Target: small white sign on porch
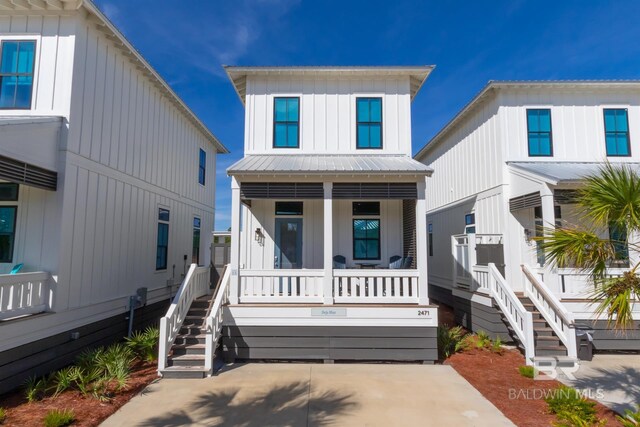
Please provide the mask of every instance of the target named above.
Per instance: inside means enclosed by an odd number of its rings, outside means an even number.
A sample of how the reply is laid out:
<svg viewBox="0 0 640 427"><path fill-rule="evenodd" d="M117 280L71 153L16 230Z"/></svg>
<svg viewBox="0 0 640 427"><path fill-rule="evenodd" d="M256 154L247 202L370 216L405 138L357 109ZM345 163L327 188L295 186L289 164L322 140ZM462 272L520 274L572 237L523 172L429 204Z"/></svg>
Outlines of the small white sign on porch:
<svg viewBox="0 0 640 427"><path fill-rule="evenodd" d="M347 308L311 308L311 315L315 317L347 317Z"/></svg>

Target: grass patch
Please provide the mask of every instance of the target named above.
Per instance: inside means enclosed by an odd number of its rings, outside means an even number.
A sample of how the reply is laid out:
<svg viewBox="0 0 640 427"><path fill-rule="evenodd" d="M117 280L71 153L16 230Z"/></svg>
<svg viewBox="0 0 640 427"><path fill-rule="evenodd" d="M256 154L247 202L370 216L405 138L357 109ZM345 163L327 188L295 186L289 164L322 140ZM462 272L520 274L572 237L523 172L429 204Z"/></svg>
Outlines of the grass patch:
<svg viewBox="0 0 640 427"><path fill-rule="evenodd" d="M67 426L71 424L75 421L75 413L71 410L58 410L54 409L49 411L43 420L45 427L62 427Z"/></svg>
<svg viewBox="0 0 640 427"><path fill-rule="evenodd" d="M578 391L573 388L565 386L561 386L553 393L545 399L549 407L550 412L558 418L557 427L584 427L596 425L599 421L596 414L595 403L584 398Z"/></svg>
<svg viewBox="0 0 640 427"><path fill-rule="evenodd" d="M535 376L535 368L532 366L520 366L518 369L520 374L524 377L529 378L534 378Z"/></svg>

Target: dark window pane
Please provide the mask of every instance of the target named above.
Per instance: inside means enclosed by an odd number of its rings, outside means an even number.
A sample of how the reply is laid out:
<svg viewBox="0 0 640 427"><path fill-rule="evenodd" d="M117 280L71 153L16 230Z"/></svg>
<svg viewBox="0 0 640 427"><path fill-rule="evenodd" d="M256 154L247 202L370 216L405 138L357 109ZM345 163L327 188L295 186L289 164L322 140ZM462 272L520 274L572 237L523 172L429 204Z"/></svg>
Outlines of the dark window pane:
<svg viewBox="0 0 640 427"><path fill-rule="evenodd" d="M527 109L527 116L528 146L530 156L552 156L552 143L551 120L551 113L549 109Z"/></svg>
<svg viewBox="0 0 640 427"><path fill-rule="evenodd" d="M18 201L18 194L19 188L18 184L10 183L0 183L0 201Z"/></svg>
<svg viewBox="0 0 640 427"><path fill-rule="evenodd" d="M12 262L15 236L15 226L17 207L13 206L0 207L0 262Z"/></svg>
<svg viewBox="0 0 640 427"><path fill-rule="evenodd" d="M299 102L298 98L289 98L287 104L287 121L292 122L298 122L299 118Z"/></svg>
<svg viewBox="0 0 640 427"><path fill-rule="evenodd" d="M353 215L380 215L380 202L354 202L352 207L353 211Z"/></svg>
<svg viewBox="0 0 640 427"><path fill-rule="evenodd" d="M287 147L287 124L275 123L274 146L277 147Z"/></svg>
<svg viewBox="0 0 640 427"><path fill-rule="evenodd" d="M381 125L377 124L370 124L369 127L369 144L370 148L381 148L382 144Z"/></svg>
<svg viewBox="0 0 640 427"><path fill-rule="evenodd" d="M475 224L475 214L469 214L465 215L465 225L468 225Z"/></svg>
<svg viewBox="0 0 640 427"><path fill-rule="evenodd" d="M287 127L287 142L286 146L294 148L298 146L298 125L296 124L288 124Z"/></svg>
<svg viewBox="0 0 640 427"><path fill-rule="evenodd" d="M276 98L275 101L274 113L274 117L275 121L279 122L283 122L287 121L287 102L286 98Z"/></svg>
<svg viewBox="0 0 640 427"><path fill-rule="evenodd" d="M192 244L192 262L200 266L200 218L194 217L193 239Z"/></svg>
<svg viewBox="0 0 640 427"><path fill-rule="evenodd" d="M378 98L374 99L370 99L370 121L372 122L376 122L380 123L382 120L382 113L381 108L382 100Z"/></svg>
<svg viewBox="0 0 640 427"><path fill-rule="evenodd" d="M29 41L24 41L19 43L19 54L17 68L17 72L22 74L27 73L32 73L34 65L35 42Z"/></svg>
<svg viewBox="0 0 640 427"><path fill-rule="evenodd" d="M194 221L193 224L194 228L200 228L201 226L201 219L196 217L194 217Z"/></svg>
<svg viewBox="0 0 640 427"><path fill-rule="evenodd" d="M357 121L360 122L369 122L370 120L369 107L369 100L367 99L357 99Z"/></svg>
<svg viewBox="0 0 640 427"><path fill-rule="evenodd" d="M169 210L161 208L159 208L159 214L158 219L162 221L169 221L170 219L170 214Z"/></svg>
<svg viewBox="0 0 640 427"><path fill-rule="evenodd" d="M303 202L275 202L276 215L303 215Z"/></svg>
<svg viewBox="0 0 640 427"><path fill-rule="evenodd" d="M165 223L158 223L157 244L156 270L166 269L167 265L168 241L169 225Z"/></svg>
<svg viewBox="0 0 640 427"><path fill-rule="evenodd" d="M4 41L1 45L2 53L0 65L0 73L17 73L18 53L18 42L12 41Z"/></svg>
<svg viewBox="0 0 640 427"><path fill-rule="evenodd" d="M357 127L357 131L358 133L357 138L358 144L358 148L370 148L370 133L369 135L370 130L368 124L359 124Z"/></svg>
<svg viewBox="0 0 640 427"><path fill-rule="evenodd" d="M8 108L13 107L14 103L15 95L17 87L17 77L13 76L5 76L0 78L0 108Z"/></svg>
<svg viewBox="0 0 640 427"><path fill-rule="evenodd" d="M33 76L18 76L16 95L14 107L19 108L29 108L31 104L31 95Z"/></svg>

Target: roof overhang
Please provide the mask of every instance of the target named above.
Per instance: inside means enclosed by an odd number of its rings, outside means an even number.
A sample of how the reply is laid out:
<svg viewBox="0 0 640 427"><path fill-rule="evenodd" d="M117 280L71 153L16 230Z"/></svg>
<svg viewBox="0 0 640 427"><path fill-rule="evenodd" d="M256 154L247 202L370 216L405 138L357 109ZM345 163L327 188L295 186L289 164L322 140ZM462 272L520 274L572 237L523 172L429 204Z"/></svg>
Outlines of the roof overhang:
<svg viewBox="0 0 640 427"><path fill-rule="evenodd" d="M229 151L173 90L157 72L91 0L0 0L0 12L33 14L34 13L56 13L63 14L84 9L88 15L89 22L119 49L151 82L174 106L179 109L209 141L215 146L218 153L229 153Z"/></svg>
<svg viewBox="0 0 640 427"><path fill-rule="evenodd" d="M431 176L433 169L404 155L310 155L248 155L231 166L227 170L228 175L239 176L377 176L393 176L418 177Z"/></svg>
<svg viewBox="0 0 640 427"><path fill-rule="evenodd" d="M596 175L605 164L602 162L508 162L507 164L512 170L529 177L554 186L562 184L577 184L583 182L586 177ZM612 165L624 165L640 173L640 163L632 162L617 162Z"/></svg>
<svg viewBox="0 0 640 427"><path fill-rule="evenodd" d="M223 66L244 106L246 93L246 81L248 76L276 76L299 77L321 76L326 77L377 77L404 76L410 78L410 93L412 101L435 66L431 65L421 66L228 66Z"/></svg>
<svg viewBox="0 0 640 427"><path fill-rule="evenodd" d="M474 110L499 90L512 89L543 89L547 88L568 90L599 89L640 89L640 80L541 80L519 81L510 81L490 81L433 137L431 138L423 148L418 151L414 158L419 159L431 152L444 138L451 131L459 127L471 114Z"/></svg>

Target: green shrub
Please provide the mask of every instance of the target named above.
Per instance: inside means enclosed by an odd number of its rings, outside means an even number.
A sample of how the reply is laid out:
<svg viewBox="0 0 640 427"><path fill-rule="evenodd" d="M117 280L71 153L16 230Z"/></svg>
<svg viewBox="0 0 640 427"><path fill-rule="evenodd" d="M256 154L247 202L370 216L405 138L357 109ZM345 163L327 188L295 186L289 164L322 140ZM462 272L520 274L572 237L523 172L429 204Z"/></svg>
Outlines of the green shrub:
<svg viewBox="0 0 640 427"><path fill-rule="evenodd" d="M0 424L3 424L5 420L6 422L7 416L7 412L5 408L1 407L0 408Z"/></svg>
<svg viewBox="0 0 640 427"><path fill-rule="evenodd" d="M465 338L465 332L462 327L458 326L450 328L446 325L438 326L437 332L438 342L438 347L441 359L445 359L457 352L464 350L467 345Z"/></svg>
<svg viewBox="0 0 640 427"><path fill-rule="evenodd" d="M25 397L29 403L40 400L44 397L48 388L48 383L46 377L40 377L32 376L27 379L24 384L25 392Z"/></svg>
<svg viewBox="0 0 640 427"><path fill-rule="evenodd" d="M101 400L109 399L109 391L114 385L117 390L123 389L127 385L130 375L131 366L135 359L134 354L130 347L120 343L116 343L106 348L101 347L83 352L77 359L76 365L71 368L71 376L74 386L85 396L90 393L95 397Z"/></svg>
<svg viewBox="0 0 640 427"><path fill-rule="evenodd" d="M590 426L598 422L596 414L595 403L586 399L576 390L570 387L565 386L561 386L545 399L549 406L550 412L556 415L559 421L558 426L567 427L575 427Z"/></svg>
<svg viewBox="0 0 640 427"><path fill-rule="evenodd" d="M636 411L626 410L624 416L617 416L618 421L622 424L623 427L640 427L640 405L638 405Z"/></svg>
<svg viewBox="0 0 640 427"><path fill-rule="evenodd" d="M481 330L476 333L476 345L478 349L491 348L492 344L492 341L487 332Z"/></svg>
<svg viewBox="0 0 640 427"><path fill-rule="evenodd" d="M524 377L529 378L534 378L535 376L535 368L532 366L520 366L518 369L520 374Z"/></svg>
<svg viewBox="0 0 640 427"><path fill-rule="evenodd" d="M58 371L54 373L51 377L51 381L52 385L55 389L54 392L53 397L56 397L60 394L73 386L73 367L69 366Z"/></svg>
<svg viewBox="0 0 640 427"><path fill-rule="evenodd" d="M494 339L491 345L491 351L495 353L501 354L503 350L502 345L503 344L501 339L500 337L496 337L495 341Z"/></svg>
<svg viewBox="0 0 640 427"><path fill-rule="evenodd" d="M54 409L49 411L43 420L45 427L62 427L67 426L71 424L75 421L75 416L73 410L58 410Z"/></svg>
<svg viewBox="0 0 640 427"><path fill-rule="evenodd" d="M159 332L159 328L149 327L143 331L145 332L138 331L134 332L131 337L126 338L126 344L140 360L151 362L157 360L158 354Z"/></svg>

